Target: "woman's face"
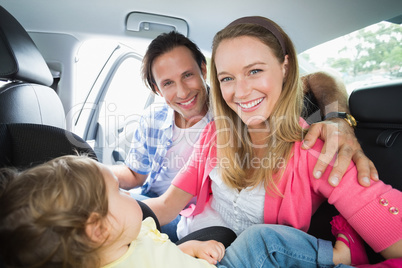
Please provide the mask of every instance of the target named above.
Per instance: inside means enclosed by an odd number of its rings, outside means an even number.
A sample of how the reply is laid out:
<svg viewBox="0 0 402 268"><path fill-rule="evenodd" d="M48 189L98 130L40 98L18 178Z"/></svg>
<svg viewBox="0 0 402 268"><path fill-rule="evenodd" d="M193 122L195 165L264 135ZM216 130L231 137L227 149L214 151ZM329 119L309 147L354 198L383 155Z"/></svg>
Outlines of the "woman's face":
<svg viewBox="0 0 402 268"><path fill-rule="evenodd" d="M243 36L224 40L218 45L215 56L215 63L219 82L223 97L228 106L237 113L244 123L250 128L265 128L265 123L272 113L274 106L278 100L281 93L287 66L287 55L284 62L280 63L270 48L255 37Z"/></svg>

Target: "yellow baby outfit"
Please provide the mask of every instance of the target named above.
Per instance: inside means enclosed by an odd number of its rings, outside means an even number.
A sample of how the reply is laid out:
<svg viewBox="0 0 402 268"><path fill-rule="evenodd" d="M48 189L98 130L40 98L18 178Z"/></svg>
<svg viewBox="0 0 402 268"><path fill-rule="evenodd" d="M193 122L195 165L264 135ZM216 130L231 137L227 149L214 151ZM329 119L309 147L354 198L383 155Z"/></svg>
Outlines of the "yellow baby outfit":
<svg viewBox="0 0 402 268"><path fill-rule="evenodd" d="M202 259L198 259L190 256L184 253L173 243L169 239L167 235L159 232L153 219L150 216L143 221L140 233L136 240L131 243L127 252L121 257L115 261L103 267L104 268L125 268L132 267L147 268L186 267L196 268L201 267L215 267L215 266Z"/></svg>

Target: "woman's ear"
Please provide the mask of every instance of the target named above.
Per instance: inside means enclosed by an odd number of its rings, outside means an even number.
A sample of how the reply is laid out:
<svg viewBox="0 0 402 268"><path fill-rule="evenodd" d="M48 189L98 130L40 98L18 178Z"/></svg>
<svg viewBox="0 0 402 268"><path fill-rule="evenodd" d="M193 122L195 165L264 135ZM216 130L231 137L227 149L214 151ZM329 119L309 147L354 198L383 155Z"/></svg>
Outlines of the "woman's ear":
<svg viewBox="0 0 402 268"><path fill-rule="evenodd" d="M288 60L289 56L287 55L285 55L285 58L283 64L283 77L285 81L287 76L288 73L289 63L289 58Z"/></svg>
<svg viewBox="0 0 402 268"><path fill-rule="evenodd" d="M88 219L86 224L85 231L87 236L93 241L100 244L105 242L106 238L109 236L110 232L110 228L106 228L108 227L103 225L106 224L101 219L100 215L97 213L93 212Z"/></svg>

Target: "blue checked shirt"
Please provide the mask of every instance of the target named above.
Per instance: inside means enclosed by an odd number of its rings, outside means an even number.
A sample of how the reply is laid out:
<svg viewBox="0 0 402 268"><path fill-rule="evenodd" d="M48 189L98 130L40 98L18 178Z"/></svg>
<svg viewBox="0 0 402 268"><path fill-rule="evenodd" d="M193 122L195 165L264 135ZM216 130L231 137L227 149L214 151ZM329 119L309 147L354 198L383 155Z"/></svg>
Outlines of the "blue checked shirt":
<svg viewBox="0 0 402 268"><path fill-rule="evenodd" d="M174 110L169 107L166 103L155 103L149 107L146 113L142 116L138 127L134 134L129 153L124 163L133 171L143 175L150 174L142 187L142 195L150 191L151 187L155 182L163 166L163 162L168 150L172 144L174 117ZM207 116L208 122L212 120L211 114L208 111Z"/></svg>

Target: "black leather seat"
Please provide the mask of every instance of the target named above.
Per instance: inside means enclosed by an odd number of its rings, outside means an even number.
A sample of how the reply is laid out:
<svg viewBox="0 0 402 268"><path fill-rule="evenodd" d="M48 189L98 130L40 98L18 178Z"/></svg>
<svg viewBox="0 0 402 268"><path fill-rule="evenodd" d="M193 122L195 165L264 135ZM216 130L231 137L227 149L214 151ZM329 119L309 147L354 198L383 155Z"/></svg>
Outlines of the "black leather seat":
<svg viewBox="0 0 402 268"><path fill-rule="evenodd" d="M0 5L0 80L6 83L0 86L0 123L29 123L42 124L65 128L65 114L63 106L57 94L51 87L53 80L51 73L45 61L32 40L28 34L17 20Z"/></svg>
<svg viewBox="0 0 402 268"><path fill-rule="evenodd" d="M349 100L350 110L358 122L355 132L358 139L366 155L374 162L379 174L381 180L397 189L402 190L402 180L400 177L402 173L402 82L385 85L379 85L360 89L352 92Z"/></svg>
<svg viewBox="0 0 402 268"><path fill-rule="evenodd" d="M90 146L82 139L78 136L66 130L51 126L35 124L0 124L0 167L7 167L11 166L22 169L34 166L63 155L86 154L95 159L97 159L95 154Z"/></svg>

